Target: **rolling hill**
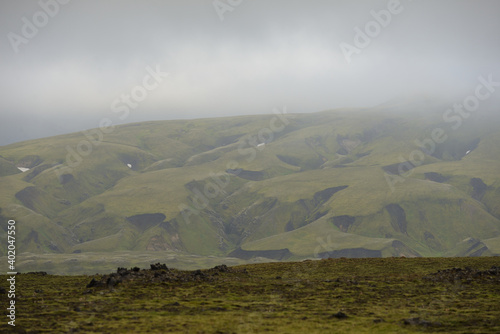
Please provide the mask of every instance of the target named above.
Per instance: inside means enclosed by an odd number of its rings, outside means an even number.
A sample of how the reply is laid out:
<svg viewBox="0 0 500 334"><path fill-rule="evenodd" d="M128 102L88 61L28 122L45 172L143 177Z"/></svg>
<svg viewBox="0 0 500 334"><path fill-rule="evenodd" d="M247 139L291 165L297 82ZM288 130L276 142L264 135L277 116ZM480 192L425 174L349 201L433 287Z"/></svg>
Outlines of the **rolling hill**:
<svg viewBox="0 0 500 334"><path fill-rule="evenodd" d="M114 252L149 252L187 254L206 257L231 257L247 260L255 259L292 260L316 257L457 256L500 255L500 118L497 108L481 110L458 122L442 117L447 105L432 103L392 103L368 109L345 109L303 114L288 114L281 112L269 115L136 123L23 142L0 147L0 219L16 219L18 252L28 254L48 253L58 255L88 253L105 255ZM6 224L2 223L1 238L6 238Z"/></svg>

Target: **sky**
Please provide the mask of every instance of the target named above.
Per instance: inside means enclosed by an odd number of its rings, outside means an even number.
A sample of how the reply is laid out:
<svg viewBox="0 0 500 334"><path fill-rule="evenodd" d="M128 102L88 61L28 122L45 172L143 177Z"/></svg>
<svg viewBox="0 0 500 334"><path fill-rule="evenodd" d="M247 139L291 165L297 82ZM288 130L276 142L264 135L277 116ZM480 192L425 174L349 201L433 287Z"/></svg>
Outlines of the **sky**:
<svg viewBox="0 0 500 334"><path fill-rule="evenodd" d="M500 78L500 19L500 1L492 0L391 0L387 1L319 0L139 0L66 0L14 1L0 0L0 145L98 127L102 119L110 119L115 124L152 120L164 120L272 113L272 109L285 107L289 113L313 112L343 107L371 107L397 98L429 94L448 97L469 94L477 85L479 76Z"/></svg>

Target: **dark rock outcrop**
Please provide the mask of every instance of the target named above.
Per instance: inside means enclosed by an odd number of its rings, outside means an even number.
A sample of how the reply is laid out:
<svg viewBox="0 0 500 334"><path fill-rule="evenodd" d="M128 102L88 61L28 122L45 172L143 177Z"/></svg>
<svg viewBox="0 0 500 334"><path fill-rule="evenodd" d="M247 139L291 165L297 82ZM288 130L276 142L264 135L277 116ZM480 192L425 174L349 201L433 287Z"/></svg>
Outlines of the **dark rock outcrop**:
<svg viewBox="0 0 500 334"><path fill-rule="evenodd" d="M53 165L45 164L36 167L29 172L24 178L24 179L26 182L30 182L31 180L37 176L42 172L52 167L53 167Z"/></svg>
<svg viewBox="0 0 500 334"><path fill-rule="evenodd" d="M485 194L487 190L488 186L484 183L482 179L478 178L473 178L470 180L470 184L473 188L473 190L471 196L474 199L481 201Z"/></svg>
<svg viewBox="0 0 500 334"><path fill-rule="evenodd" d="M315 193L314 196L314 200L316 205L319 205L326 202L327 201L336 193L349 187L346 184L345 186L341 186L328 188Z"/></svg>
<svg viewBox="0 0 500 334"><path fill-rule="evenodd" d="M406 162L397 163L381 167L387 173L395 175L399 175L401 176L403 175L414 168L416 167L410 162L408 161L404 161Z"/></svg>
<svg viewBox="0 0 500 334"><path fill-rule="evenodd" d="M442 174L434 172L426 172L428 173L424 173L425 178L431 181L435 182L442 183L446 182L449 178L442 175Z"/></svg>
<svg viewBox="0 0 500 334"><path fill-rule="evenodd" d="M340 311L330 316L329 318L343 319L347 319L349 317L346 314Z"/></svg>
<svg viewBox="0 0 500 334"><path fill-rule="evenodd" d="M483 281L495 283L499 284L500 280L500 266L493 266L489 269L483 270L474 269L469 267L461 268L454 268L443 270L439 270L424 277L424 280L435 282L449 282L453 283L458 281L462 281L462 283L470 283L473 281Z"/></svg>
<svg viewBox="0 0 500 334"><path fill-rule="evenodd" d="M235 273L239 275L248 273L245 269L241 270L232 268L225 265L219 265L207 270L182 271L174 269L169 269L165 264L158 263L150 265L151 269L140 269L136 267L130 269L122 268L117 268L117 272L92 279L86 286L86 288L106 288L113 289L121 284L125 284L129 282L138 282L142 284L147 283L174 282L186 282L207 281L211 282L223 279L224 275L228 275Z"/></svg>
<svg viewBox="0 0 500 334"><path fill-rule="evenodd" d="M391 225L396 232L400 232L400 233L408 235L407 232L407 224L406 215L404 209L398 204L390 204L385 207L385 208L390 215L391 217Z"/></svg>
<svg viewBox="0 0 500 334"><path fill-rule="evenodd" d="M164 214L160 213L151 213L147 214L142 214L131 216L126 218L128 222L129 222L136 227L144 231L145 230L161 223L165 220L166 216Z"/></svg>

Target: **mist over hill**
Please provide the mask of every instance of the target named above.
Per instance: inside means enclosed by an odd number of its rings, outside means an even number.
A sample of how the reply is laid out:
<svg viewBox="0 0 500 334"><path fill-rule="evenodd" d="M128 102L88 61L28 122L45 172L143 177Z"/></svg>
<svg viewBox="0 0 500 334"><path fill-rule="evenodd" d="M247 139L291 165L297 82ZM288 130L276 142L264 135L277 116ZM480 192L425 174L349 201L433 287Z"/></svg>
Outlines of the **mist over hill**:
<svg viewBox="0 0 500 334"><path fill-rule="evenodd" d="M0 204L2 219L15 219L17 224L17 246L19 254L46 253L68 259L68 255L99 254L102 258L124 251L132 257L142 254L168 254L173 262L177 255L198 256L197 263L216 257L232 257L234 261L277 260L336 257L437 256L500 255L500 137L498 108L490 106L465 114L450 105L421 101L394 101L374 108L360 109L342 109L306 114L291 114L283 107L267 115L134 123L12 144L0 148ZM7 237L2 228L0 237Z"/></svg>
<svg viewBox="0 0 500 334"><path fill-rule="evenodd" d="M273 107L286 104L295 112L305 113L336 108L361 108L370 107L401 95L429 93L444 96L468 94L480 75L500 78L498 34L500 3L494 0L395 1L379 0L294 1L288 0L211 0L158 1L110 0L104 3L98 0L75 1L59 0L2 1L0 13L0 51L2 55L0 83L0 145L99 127L100 119L107 118L118 124L157 120L188 119L268 113ZM116 114L117 101L122 107L127 97L130 108L128 115ZM153 71L157 80L148 80Z"/></svg>

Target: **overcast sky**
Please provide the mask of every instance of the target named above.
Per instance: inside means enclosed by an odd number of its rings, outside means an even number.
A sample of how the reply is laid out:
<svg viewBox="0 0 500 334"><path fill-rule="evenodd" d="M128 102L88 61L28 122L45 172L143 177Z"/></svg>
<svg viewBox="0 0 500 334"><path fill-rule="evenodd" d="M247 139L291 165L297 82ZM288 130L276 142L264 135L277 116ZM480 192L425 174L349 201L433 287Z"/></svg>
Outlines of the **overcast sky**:
<svg viewBox="0 0 500 334"><path fill-rule="evenodd" d="M341 107L360 107L373 106L394 98L424 93L445 96L470 92L477 84L477 76L491 74L500 81L500 1L401 0L399 6L389 6L390 1L252 0L220 0L216 10L213 0L143 1L61 0L54 7L55 0L27 1L0 0L0 145L22 140L98 127L101 119L109 117L115 124L139 121L272 113L272 108L286 106L289 112L312 112ZM148 95L141 101L132 99L128 107L120 98L133 92L138 99L144 91ZM369 28L369 44L360 37L356 40L356 26L362 31ZM158 86L148 72L161 71ZM341 45L347 50L358 50L346 58ZM372 11L378 13L383 24L376 23ZM145 78L149 91L142 85Z"/></svg>

